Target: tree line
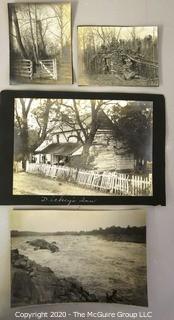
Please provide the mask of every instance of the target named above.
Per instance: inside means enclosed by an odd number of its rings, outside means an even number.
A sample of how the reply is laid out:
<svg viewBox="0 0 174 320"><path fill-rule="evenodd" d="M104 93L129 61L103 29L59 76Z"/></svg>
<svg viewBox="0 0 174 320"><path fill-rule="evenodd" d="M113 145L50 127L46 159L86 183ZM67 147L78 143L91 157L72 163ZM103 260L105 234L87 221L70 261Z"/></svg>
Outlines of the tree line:
<svg viewBox="0 0 174 320"><path fill-rule="evenodd" d="M122 241L129 242L146 243L146 227L144 226L139 227L133 226L122 227L113 225L113 226L105 228L101 228L89 231L80 231L78 232L74 231L70 231L48 232L40 232L22 231L20 232L16 230L11 231L11 235L12 237L35 236L40 236L63 235L74 235L78 236L87 235L100 236L104 239L111 241Z"/></svg>

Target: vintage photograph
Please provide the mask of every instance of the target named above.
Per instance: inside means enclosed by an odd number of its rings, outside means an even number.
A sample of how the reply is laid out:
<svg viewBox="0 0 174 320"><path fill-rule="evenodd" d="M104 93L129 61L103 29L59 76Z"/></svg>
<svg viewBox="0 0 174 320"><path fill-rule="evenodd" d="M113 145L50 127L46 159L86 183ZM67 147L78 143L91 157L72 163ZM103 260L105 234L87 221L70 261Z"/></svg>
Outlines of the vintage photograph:
<svg viewBox="0 0 174 320"><path fill-rule="evenodd" d="M94 302L115 303L142 306L147 306L147 281L146 258L146 215L145 211L141 209L135 210L97 211L60 211L16 210L11 212L11 303L12 307L27 305L66 302Z"/></svg>
<svg viewBox="0 0 174 320"><path fill-rule="evenodd" d="M158 65L158 28L155 26L134 26L130 27L122 26L96 26L78 26L78 81L79 85L114 86L159 86Z"/></svg>
<svg viewBox="0 0 174 320"><path fill-rule="evenodd" d="M32 84L71 84L72 82L71 44L71 7L70 3L60 3L51 2L49 3L12 3L8 4L9 16L9 28L10 50L10 80L11 84L25 83Z"/></svg>
<svg viewBox="0 0 174 320"><path fill-rule="evenodd" d="M113 100L90 99L38 98L14 98L14 151L13 174L13 195L87 196L153 196L153 161L152 157L153 123L153 101Z"/></svg>

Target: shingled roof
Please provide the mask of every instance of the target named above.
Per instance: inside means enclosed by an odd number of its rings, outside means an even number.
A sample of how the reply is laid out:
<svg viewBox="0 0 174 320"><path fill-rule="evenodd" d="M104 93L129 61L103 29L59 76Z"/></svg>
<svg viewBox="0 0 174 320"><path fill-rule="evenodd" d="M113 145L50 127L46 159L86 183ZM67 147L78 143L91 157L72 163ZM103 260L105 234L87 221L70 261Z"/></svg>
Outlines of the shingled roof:
<svg viewBox="0 0 174 320"><path fill-rule="evenodd" d="M55 154L65 156L69 156L73 154L76 151L82 147L82 144L78 143L72 143L69 142L65 143L60 143L62 144L54 143L49 145L43 149L39 151L36 151L35 154Z"/></svg>
<svg viewBox="0 0 174 320"><path fill-rule="evenodd" d="M112 121L105 112L101 109L100 111L99 109L98 116L98 129L112 130L114 126Z"/></svg>

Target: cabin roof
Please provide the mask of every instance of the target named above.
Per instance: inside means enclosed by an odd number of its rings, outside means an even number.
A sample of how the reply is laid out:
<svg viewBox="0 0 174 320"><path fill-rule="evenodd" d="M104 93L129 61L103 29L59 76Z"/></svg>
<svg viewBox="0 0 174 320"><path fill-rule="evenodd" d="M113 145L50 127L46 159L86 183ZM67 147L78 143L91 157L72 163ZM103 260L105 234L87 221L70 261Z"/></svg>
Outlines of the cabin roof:
<svg viewBox="0 0 174 320"><path fill-rule="evenodd" d="M55 154L65 156L69 156L71 155L80 148L81 148L82 144L80 143L73 143L67 142L69 143L60 143L62 144L54 143L52 144L39 151L36 151L35 154Z"/></svg>
<svg viewBox="0 0 174 320"><path fill-rule="evenodd" d="M98 113L98 130L112 130L113 128L113 123L112 121L105 112L101 109Z"/></svg>

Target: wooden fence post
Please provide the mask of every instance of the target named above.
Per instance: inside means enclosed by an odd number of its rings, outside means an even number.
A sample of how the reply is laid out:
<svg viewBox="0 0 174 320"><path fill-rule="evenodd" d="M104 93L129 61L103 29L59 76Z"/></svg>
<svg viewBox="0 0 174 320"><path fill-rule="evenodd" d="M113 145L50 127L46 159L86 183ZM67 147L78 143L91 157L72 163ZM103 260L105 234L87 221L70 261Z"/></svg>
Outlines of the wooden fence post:
<svg viewBox="0 0 174 320"><path fill-rule="evenodd" d="M71 182L75 183L87 188L96 189L100 191L107 192L117 195L131 196L135 196L152 195L152 188L153 190L152 181L152 173L148 177L144 176L129 175L118 173L105 172L101 173L94 171L88 171L67 167L57 166L46 164L27 163L26 172L36 174L40 174L44 176Z"/></svg>

